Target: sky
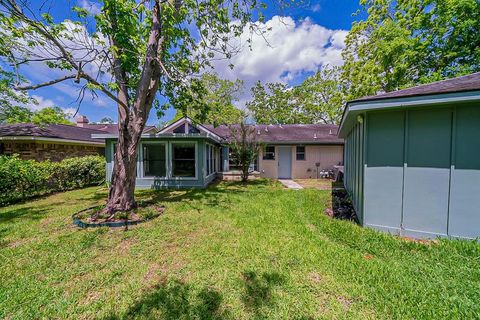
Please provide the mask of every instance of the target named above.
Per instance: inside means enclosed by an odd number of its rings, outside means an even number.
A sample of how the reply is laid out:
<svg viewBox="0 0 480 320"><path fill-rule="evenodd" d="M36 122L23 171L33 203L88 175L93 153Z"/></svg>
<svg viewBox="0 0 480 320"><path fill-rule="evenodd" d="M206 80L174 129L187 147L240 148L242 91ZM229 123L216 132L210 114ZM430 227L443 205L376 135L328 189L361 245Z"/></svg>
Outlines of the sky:
<svg viewBox="0 0 480 320"><path fill-rule="evenodd" d="M363 17L351 15L360 8L359 0L313 0L299 8L279 10L270 5L265 12L265 26L272 28L265 36L268 42L259 36L252 38L252 51L246 46L228 62L224 60L214 63L214 71L224 78L232 80L239 79L244 81L245 89L237 104L241 109L250 97L250 88L258 81L265 82L283 82L289 85L297 85L324 65L342 65L341 51L344 46L344 40L353 21ZM71 81L67 81L54 85L29 92L40 104L29 106L34 109L52 106L58 106L73 114L78 108L77 98L80 87ZM95 98L87 92L78 110L78 115L85 115L91 121L99 121L106 116L117 121L117 109L115 103L101 93ZM75 15L70 8L76 4L94 14L101 8L94 0L68 0L66 1L54 1L51 13L57 23L65 19L74 19ZM22 71L33 84L55 78L59 73L39 64L33 64ZM173 118L175 110L171 109L160 120L153 109L146 124L155 125L160 121L167 121ZM248 36L246 31L237 41L245 40ZM231 62L234 66L233 70L228 66Z"/></svg>

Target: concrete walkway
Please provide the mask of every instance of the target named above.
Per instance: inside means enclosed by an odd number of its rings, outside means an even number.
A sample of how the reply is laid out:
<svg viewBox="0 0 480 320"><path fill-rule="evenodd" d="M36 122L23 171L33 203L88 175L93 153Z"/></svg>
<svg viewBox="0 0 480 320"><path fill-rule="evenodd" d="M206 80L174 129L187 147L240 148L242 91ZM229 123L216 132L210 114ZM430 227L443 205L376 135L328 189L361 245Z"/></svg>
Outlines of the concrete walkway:
<svg viewBox="0 0 480 320"><path fill-rule="evenodd" d="M294 181L289 179L279 179L280 183L281 183L287 188L296 190L303 189L303 187Z"/></svg>

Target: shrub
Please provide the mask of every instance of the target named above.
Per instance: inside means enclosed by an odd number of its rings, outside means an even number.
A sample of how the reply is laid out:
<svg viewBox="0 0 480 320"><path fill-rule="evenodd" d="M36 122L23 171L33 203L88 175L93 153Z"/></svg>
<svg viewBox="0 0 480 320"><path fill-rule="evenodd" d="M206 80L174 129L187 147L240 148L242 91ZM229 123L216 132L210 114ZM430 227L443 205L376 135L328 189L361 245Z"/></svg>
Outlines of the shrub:
<svg viewBox="0 0 480 320"><path fill-rule="evenodd" d="M15 155L13 156L0 156L0 206L32 197L58 191L62 191L85 187L90 185L99 184L103 182L105 178L105 159L100 156L90 156L66 159L60 162L50 162L52 161L39 162L32 160L23 160Z"/></svg>

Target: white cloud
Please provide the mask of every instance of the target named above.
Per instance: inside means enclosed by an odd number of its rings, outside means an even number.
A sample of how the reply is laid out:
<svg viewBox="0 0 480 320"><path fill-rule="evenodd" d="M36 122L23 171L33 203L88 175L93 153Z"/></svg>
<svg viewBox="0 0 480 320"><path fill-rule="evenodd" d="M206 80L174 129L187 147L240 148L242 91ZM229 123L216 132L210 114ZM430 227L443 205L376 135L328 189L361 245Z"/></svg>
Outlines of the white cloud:
<svg viewBox="0 0 480 320"><path fill-rule="evenodd" d="M77 110L76 108L64 108L63 111L68 117L68 118L73 119L73 117Z"/></svg>
<svg viewBox="0 0 480 320"><path fill-rule="evenodd" d="M264 23L256 23L261 28L272 28L265 35L265 39L260 35L250 33L248 26L244 30L242 35L231 42L233 46L243 46L238 54L234 55L231 60L218 60L213 63L215 70L222 78L231 79L242 79L245 83L246 91L241 99L240 106L249 96L251 87L259 80L263 82L282 82L287 83L304 73L317 71L321 66L328 65L334 66L344 64L340 53L344 46L344 41L348 31L342 30L331 30L315 23L309 18L296 23L293 18L275 16ZM250 37L252 41L252 50L245 45ZM234 66L233 71L228 67L231 62Z"/></svg>
<svg viewBox="0 0 480 320"><path fill-rule="evenodd" d="M52 100L44 98L43 96L35 95L30 96L36 100L38 104L36 104L32 102L26 105L29 109L33 111L37 111L48 107L53 107L56 105L55 104Z"/></svg>
<svg viewBox="0 0 480 320"><path fill-rule="evenodd" d="M315 12L319 12L321 10L321 6L318 2L317 4L313 4L310 9L311 9L311 11Z"/></svg>
<svg viewBox="0 0 480 320"><path fill-rule="evenodd" d="M96 15L100 13L101 12L99 4L88 0L79 0L78 3L78 5L82 8L86 10L92 15Z"/></svg>

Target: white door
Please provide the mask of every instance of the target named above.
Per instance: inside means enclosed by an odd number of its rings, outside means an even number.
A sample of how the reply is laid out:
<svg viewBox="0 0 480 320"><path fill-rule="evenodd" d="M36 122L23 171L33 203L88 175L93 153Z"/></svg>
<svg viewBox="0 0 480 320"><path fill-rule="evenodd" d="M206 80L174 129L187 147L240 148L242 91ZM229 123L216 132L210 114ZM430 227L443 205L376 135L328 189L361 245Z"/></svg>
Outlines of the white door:
<svg viewBox="0 0 480 320"><path fill-rule="evenodd" d="M292 147L279 146L281 147L277 147L278 149L278 178L281 179L291 179L292 156L291 148Z"/></svg>

